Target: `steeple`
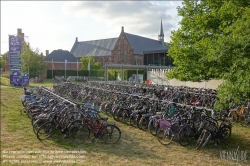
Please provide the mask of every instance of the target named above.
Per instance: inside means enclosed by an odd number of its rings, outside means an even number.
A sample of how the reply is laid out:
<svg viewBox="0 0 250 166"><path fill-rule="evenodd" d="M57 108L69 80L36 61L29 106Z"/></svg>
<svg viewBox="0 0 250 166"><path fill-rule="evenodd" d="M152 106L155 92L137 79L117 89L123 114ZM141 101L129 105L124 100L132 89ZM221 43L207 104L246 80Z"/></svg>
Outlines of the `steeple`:
<svg viewBox="0 0 250 166"><path fill-rule="evenodd" d="M162 18L161 21L160 34L158 36L158 40L162 42L163 44L164 42L164 36L162 24Z"/></svg>

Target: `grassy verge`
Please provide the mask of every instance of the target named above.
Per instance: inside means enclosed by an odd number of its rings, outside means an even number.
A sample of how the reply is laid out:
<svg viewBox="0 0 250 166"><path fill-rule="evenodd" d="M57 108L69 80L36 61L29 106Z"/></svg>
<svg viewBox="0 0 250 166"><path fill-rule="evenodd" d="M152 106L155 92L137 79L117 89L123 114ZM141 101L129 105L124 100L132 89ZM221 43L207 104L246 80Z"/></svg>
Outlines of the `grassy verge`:
<svg viewBox="0 0 250 166"><path fill-rule="evenodd" d="M9 157L13 156L20 162L12 165L44 165L48 162L53 162L46 165L87 165L85 166L106 165L112 165L116 166L125 165L132 166L137 165L141 166L150 165L160 166L167 165L199 165L203 166L208 165L236 165L237 161L229 160L222 160L220 157L220 152L224 150L231 151L235 151L239 147L238 151L245 150L250 151L250 128L244 128L237 124L233 128L232 136L227 145L214 147L214 145L210 144L198 151L194 149L195 141L191 146L183 147L173 141L169 146L163 146L158 142L157 138L148 133L132 127L116 122L117 126L121 129L122 133L121 139L117 144L111 145L105 145L100 139L94 144L89 140L80 145L72 142L71 140L63 138L63 136L59 130L48 140L41 142L37 139L32 130L30 119L21 115L19 111L22 107L19 97L22 93L22 89L12 88L3 88L1 91L1 141L2 161L10 160ZM247 153L247 161L238 161L238 165L250 165L250 154ZM27 164L21 164L21 160L31 162ZM23 155L17 154L9 154L15 152L23 152ZM72 152L77 152L70 156ZM63 160L60 164L59 159ZM6 162L2 165L8 165ZM109 120L114 122L112 119Z"/></svg>
<svg viewBox="0 0 250 166"><path fill-rule="evenodd" d="M9 83L9 79L4 77L1 77L0 80L0 85L2 85L9 86L10 84Z"/></svg>
<svg viewBox="0 0 250 166"><path fill-rule="evenodd" d="M27 86L30 87L42 86L47 87L52 87L54 83L53 83L52 79L44 79L44 82L43 83L39 83L29 82L31 83ZM0 80L1 85L10 86L9 82L10 82L8 78L3 77L2 76Z"/></svg>

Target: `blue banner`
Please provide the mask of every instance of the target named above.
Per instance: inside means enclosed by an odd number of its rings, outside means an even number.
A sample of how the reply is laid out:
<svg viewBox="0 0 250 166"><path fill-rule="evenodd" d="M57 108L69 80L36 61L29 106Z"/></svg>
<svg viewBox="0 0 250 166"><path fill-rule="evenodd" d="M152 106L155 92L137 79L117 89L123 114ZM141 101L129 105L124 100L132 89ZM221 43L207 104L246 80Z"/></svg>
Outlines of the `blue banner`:
<svg viewBox="0 0 250 166"><path fill-rule="evenodd" d="M22 82L21 65L21 54L22 44L21 37L19 36L9 35L9 53L10 71L10 84L13 85L17 86L21 86L23 81Z"/></svg>

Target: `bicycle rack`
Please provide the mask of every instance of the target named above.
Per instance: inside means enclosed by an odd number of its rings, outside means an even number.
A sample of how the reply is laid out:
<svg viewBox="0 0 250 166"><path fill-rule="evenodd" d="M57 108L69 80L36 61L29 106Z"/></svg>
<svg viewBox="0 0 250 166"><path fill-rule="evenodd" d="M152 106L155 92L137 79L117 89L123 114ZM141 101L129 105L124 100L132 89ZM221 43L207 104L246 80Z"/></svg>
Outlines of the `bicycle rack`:
<svg viewBox="0 0 250 166"><path fill-rule="evenodd" d="M47 92L48 92L56 97L61 99L67 102L68 102L73 105L75 110L77 110L77 105L74 103L56 94L52 92L46 88L42 86L40 87L38 88L40 88Z"/></svg>

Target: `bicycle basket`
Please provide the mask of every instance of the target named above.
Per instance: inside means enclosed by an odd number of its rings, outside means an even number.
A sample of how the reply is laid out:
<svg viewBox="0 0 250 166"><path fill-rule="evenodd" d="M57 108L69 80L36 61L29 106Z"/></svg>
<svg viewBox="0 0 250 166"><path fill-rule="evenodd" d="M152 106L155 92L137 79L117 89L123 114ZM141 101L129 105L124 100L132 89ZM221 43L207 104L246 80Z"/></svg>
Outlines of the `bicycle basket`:
<svg viewBox="0 0 250 166"><path fill-rule="evenodd" d="M171 122L168 120L162 119L161 121L160 119L159 125L161 130L165 130L171 126Z"/></svg>
<svg viewBox="0 0 250 166"><path fill-rule="evenodd" d="M212 132L216 132L217 131L217 127L215 123L207 121L204 128L209 131Z"/></svg>

